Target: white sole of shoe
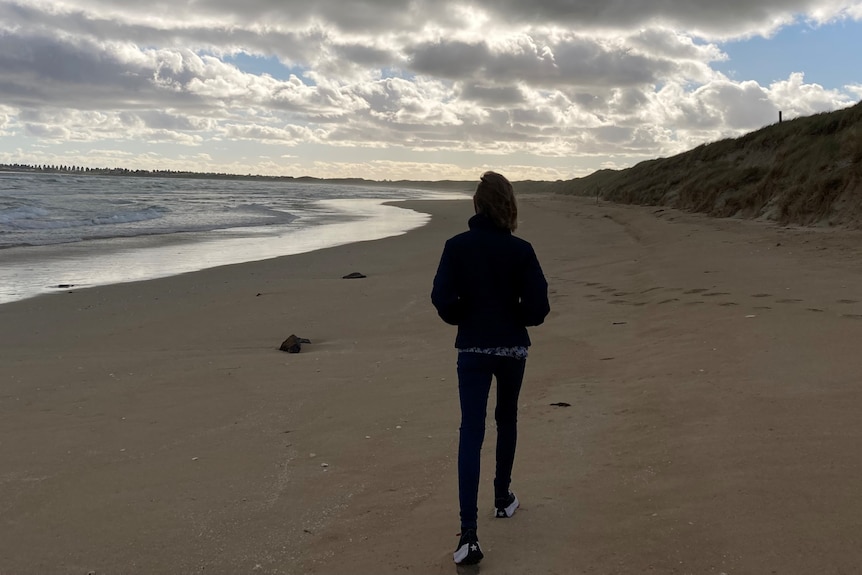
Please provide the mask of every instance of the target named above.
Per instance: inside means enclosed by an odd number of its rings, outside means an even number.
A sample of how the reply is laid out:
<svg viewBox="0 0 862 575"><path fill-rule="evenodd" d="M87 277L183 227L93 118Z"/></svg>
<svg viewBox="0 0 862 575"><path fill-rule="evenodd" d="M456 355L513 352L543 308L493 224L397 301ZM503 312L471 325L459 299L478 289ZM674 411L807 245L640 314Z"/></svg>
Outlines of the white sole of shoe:
<svg viewBox="0 0 862 575"><path fill-rule="evenodd" d="M456 564L460 564L466 560L470 552L470 546L475 544L476 548L474 551L477 551L481 554L481 550L478 545L478 543L466 543L458 548L453 554L453 559ZM480 556L478 560L473 562L476 563L483 558Z"/></svg>
<svg viewBox="0 0 862 575"><path fill-rule="evenodd" d="M469 544L465 544L455 551L453 555L454 561L456 564L460 564L467 556L469 553Z"/></svg>
<svg viewBox="0 0 862 575"><path fill-rule="evenodd" d="M497 509L497 517L501 518L504 516L500 514L500 510L504 513L506 518L509 518L513 516L516 510L519 506L519 501L515 495L514 500L510 505L503 509Z"/></svg>

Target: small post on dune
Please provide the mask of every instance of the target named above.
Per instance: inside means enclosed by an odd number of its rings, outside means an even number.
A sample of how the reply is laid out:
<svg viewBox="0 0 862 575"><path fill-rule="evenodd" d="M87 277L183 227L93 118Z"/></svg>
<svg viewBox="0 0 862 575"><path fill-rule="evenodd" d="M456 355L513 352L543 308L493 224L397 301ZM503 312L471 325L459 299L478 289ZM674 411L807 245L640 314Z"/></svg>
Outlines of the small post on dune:
<svg viewBox="0 0 862 575"><path fill-rule="evenodd" d="M779 123L782 123L782 111L779 111Z"/></svg>

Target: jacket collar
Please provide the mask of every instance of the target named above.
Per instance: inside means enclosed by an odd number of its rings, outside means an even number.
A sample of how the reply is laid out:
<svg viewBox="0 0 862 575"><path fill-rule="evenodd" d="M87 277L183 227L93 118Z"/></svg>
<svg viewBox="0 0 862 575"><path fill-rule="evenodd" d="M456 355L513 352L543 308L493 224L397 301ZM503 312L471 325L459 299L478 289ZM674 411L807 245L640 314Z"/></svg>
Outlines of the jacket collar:
<svg viewBox="0 0 862 575"><path fill-rule="evenodd" d="M504 228L497 227L491 219L484 214L478 213L471 217L468 221L468 225L471 230L485 230L494 231L511 234L511 230Z"/></svg>

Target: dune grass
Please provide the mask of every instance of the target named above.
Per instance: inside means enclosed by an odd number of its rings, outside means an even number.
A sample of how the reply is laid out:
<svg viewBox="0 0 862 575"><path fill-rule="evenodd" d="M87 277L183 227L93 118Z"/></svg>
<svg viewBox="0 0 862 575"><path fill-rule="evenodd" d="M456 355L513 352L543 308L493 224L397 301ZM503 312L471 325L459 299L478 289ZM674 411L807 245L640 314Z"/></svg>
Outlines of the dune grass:
<svg viewBox="0 0 862 575"><path fill-rule="evenodd" d="M596 197L615 202L648 205L661 205L723 217L762 218L789 224L862 226L862 102L846 109L799 118L768 126L740 137L702 145L673 157L646 161L624 170L601 170L583 178L554 182L519 182L524 189Z"/></svg>

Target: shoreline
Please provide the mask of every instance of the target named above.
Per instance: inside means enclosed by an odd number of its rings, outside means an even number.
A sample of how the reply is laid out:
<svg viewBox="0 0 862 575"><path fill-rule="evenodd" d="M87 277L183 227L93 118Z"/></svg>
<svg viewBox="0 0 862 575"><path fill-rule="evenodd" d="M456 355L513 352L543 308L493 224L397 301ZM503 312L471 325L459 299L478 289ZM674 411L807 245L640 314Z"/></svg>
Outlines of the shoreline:
<svg viewBox="0 0 862 575"><path fill-rule="evenodd" d="M407 201L432 212L430 223L400 236L150 280L39 297L0 306L0 350L0 573L305 573L455 572L451 554L456 544L458 407L453 328L438 319L428 298L444 240L465 229L470 205L455 201ZM493 411L489 409L480 498L480 535L485 573L737 573L852 572L862 559L855 537L862 505L855 488L862 464L855 454L862 434L857 412L862 361L855 344L862 336L858 235L835 231L816 233L635 206L597 205L586 199L523 194L518 235L533 243L550 285L552 312L544 325L529 331L533 341L520 403L519 444L513 479L522 507L510 521L492 520ZM298 355L279 352L277 346L291 333L311 340ZM368 276L358 281L340 279L354 270Z"/></svg>
<svg viewBox="0 0 862 575"><path fill-rule="evenodd" d="M397 236L427 224L431 215L404 207L409 213L401 214L398 221L393 221L385 212L390 206L401 209L403 204L412 200L371 200L341 199L320 201L336 206L352 205L351 213L357 213L355 220L329 222L298 229L264 226L252 229L238 228L209 231L109 238L54 245L11 248L5 254L0 283L6 275L8 286L0 287L0 305L70 289L81 289L162 278L211 268L289 256L351 243Z"/></svg>

